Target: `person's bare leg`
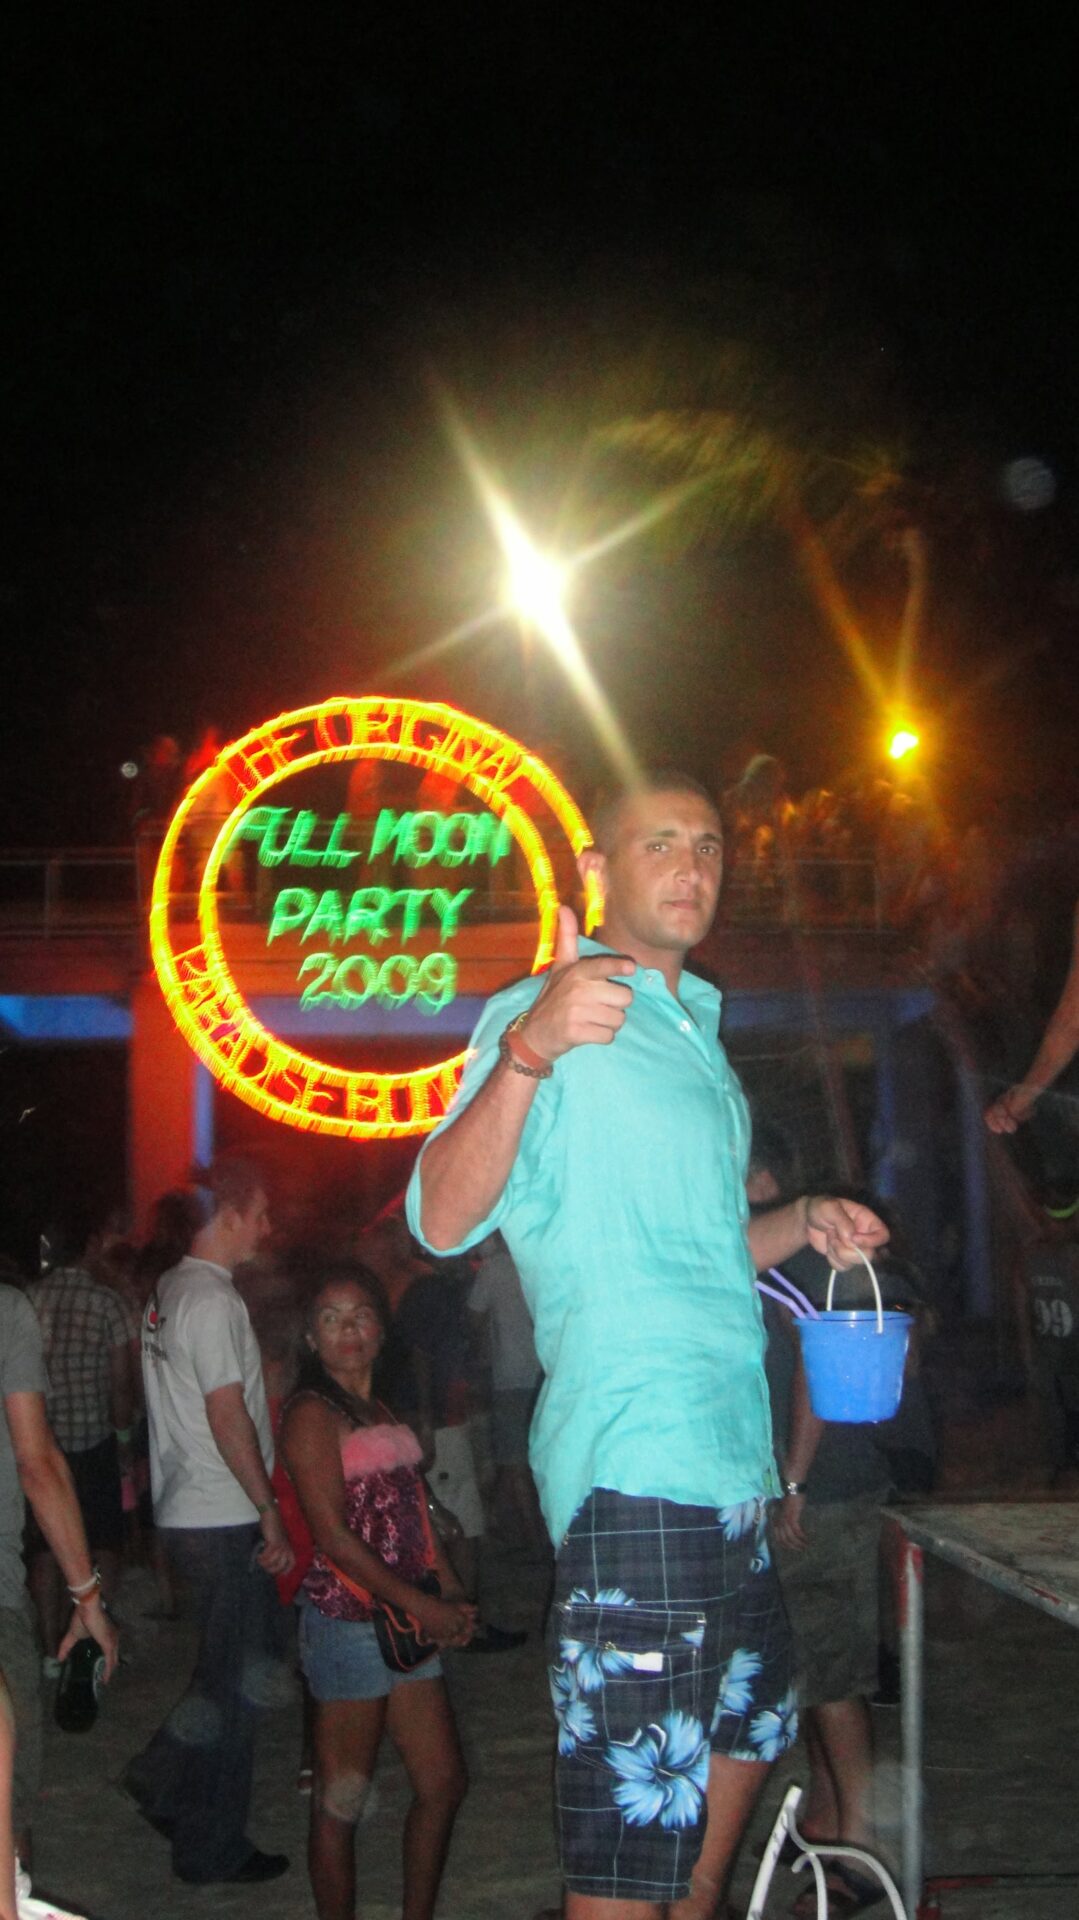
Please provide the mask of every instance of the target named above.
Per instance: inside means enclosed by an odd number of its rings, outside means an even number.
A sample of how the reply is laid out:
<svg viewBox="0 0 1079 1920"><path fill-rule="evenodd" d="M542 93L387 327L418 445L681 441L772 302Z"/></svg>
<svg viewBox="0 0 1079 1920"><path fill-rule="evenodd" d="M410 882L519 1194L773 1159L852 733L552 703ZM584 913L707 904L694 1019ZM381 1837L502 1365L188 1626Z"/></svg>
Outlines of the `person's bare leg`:
<svg viewBox="0 0 1079 1920"><path fill-rule="evenodd" d="M608 1899L566 1891L564 1905L564 1920L664 1920L668 1910L665 1904L618 1899Z"/></svg>
<svg viewBox="0 0 1079 1920"><path fill-rule="evenodd" d="M827 1750L818 1728L815 1708L805 1708L802 1717L802 1728L809 1766L809 1783L804 1800L798 1811L797 1824L805 1839L814 1842L838 1838L840 1832L838 1796Z"/></svg>
<svg viewBox="0 0 1079 1920"><path fill-rule="evenodd" d="M811 1712L834 1786L836 1803L833 1832L829 1835L850 1844L872 1846L874 1842L872 1811L873 1755L871 1718L867 1702L860 1696L819 1705Z"/></svg>
<svg viewBox="0 0 1079 1920"><path fill-rule="evenodd" d="M315 1702L314 1712L314 1772L308 1843L308 1868L319 1920L355 1920L356 1894L355 1853L355 1829L371 1781L386 1716L387 1700Z"/></svg>
<svg viewBox="0 0 1079 1920"><path fill-rule="evenodd" d="M467 1772L445 1686L440 1678L397 1687L389 1697L387 1727L404 1763L413 1794L403 1834L403 1895L402 1920L431 1920L445 1864L456 1815L468 1785Z"/></svg>
<svg viewBox="0 0 1079 1920"><path fill-rule="evenodd" d="M710 1760L707 1790L707 1826L701 1854L691 1876L690 1891L686 1897L669 1904L669 1920L714 1920L724 1912L726 1895L741 1841L755 1806L771 1771L771 1762L742 1762L713 1752Z"/></svg>

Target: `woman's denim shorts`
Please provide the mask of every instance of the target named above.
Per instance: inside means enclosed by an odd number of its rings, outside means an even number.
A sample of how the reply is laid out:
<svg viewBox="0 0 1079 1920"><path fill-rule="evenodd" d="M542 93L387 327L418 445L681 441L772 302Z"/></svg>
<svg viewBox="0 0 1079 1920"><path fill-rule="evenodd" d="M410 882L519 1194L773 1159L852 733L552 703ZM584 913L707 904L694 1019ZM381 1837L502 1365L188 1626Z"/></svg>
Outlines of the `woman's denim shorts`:
<svg viewBox="0 0 1079 1920"><path fill-rule="evenodd" d="M437 1653L407 1674L390 1670L382 1659L373 1624L329 1618L306 1601L299 1607L299 1650L302 1671L314 1700L322 1702L384 1698L399 1686L441 1677L443 1671Z"/></svg>

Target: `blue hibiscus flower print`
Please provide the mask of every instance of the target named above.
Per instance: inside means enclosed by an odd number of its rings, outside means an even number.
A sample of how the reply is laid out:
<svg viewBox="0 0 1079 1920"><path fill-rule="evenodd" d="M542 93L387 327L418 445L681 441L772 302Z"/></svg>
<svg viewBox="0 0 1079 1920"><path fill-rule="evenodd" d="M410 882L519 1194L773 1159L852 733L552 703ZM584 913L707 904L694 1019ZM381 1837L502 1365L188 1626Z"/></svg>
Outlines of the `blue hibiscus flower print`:
<svg viewBox="0 0 1079 1920"><path fill-rule="evenodd" d="M577 1745L593 1740L596 1735L596 1722L591 1709L582 1698L576 1675L572 1669L559 1667L551 1670L549 1678L553 1705L558 1727L558 1752L565 1757L571 1755Z"/></svg>
<svg viewBox="0 0 1079 1920"><path fill-rule="evenodd" d="M722 1675L717 1703L714 1712L711 1731L714 1733L723 1714L743 1715L749 1711L753 1698L753 1682L760 1672L762 1663L760 1655L750 1650L738 1648L734 1651Z"/></svg>
<svg viewBox="0 0 1079 1920"><path fill-rule="evenodd" d="M759 1504L755 1499L720 1508L717 1513L717 1519L726 1539L732 1542L741 1538L755 1529L758 1520Z"/></svg>
<svg viewBox="0 0 1079 1920"><path fill-rule="evenodd" d="M632 1669L634 1655L610 1645L579 1640L565 1635L560 1640L560 1653L563 1664L575 1671L580 1690L587 1693L597 1691L604 1686L608 1677ZM570 1604L631 1608L635 1603L620 1588L598 1589L594 1599L582 1588L574 1588L570 1595Z"/></svg>
<svg viewBox="0 0 1079 1920"><path fill-rule="evenodd" d="M674 1711L646 1729L640 1729L630 1743L611 1743L604 1758L618 1778L612 1794L630 1824L643 1827L656 1821L667 1830L695 1825L699 1821L707 1785L709 1750L699 1719Z"/></svg>
<svg viewBox="0 0 1079 1920"><path fill-rule="evenodd" d="M798 1732L797 1696L792 1688L774 1709L765 1709L755 1717L750 1726L749 1735L755 1758L766 1761L774 1761L793 1744Z"/></svg>

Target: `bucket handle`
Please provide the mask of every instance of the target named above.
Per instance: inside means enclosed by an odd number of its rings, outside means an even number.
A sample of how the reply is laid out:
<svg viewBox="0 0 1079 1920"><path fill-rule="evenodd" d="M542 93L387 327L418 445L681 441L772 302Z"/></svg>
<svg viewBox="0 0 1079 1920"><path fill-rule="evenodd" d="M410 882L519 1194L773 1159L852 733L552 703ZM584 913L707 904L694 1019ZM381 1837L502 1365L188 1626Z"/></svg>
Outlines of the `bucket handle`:
<svg viewBox="0 0 1079 1920"><path fill-rule="evenodd" d="M874 1268L867 1254L859 1247L858 1252L868 1271L873 1288L876 1305L877 1332L883 1335L883 1316L882 1299ZM826 1298L826 1311L832 1311L834 1286L838 1272L834 1267L830 1272Z"/></svg>

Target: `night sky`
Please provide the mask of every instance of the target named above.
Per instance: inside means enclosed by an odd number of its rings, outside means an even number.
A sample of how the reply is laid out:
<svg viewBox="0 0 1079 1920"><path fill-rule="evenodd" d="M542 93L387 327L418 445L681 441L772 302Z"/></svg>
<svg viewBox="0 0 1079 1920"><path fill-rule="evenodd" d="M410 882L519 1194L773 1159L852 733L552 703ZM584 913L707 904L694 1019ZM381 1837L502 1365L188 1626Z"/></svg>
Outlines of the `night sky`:
<svg viewBox="0 0 1079 1920"><path fill-rule="evenodd" d="M931 718L927 771L958 818L1001 801L1020 825L1058 820L1077 806L1074 641L1079 620L1074 87L1072 27L1020 9L1002 30L981 9L886 6L741 9L593 7L334 9L70 7L21 30L7 117L9 211L5 448L10 542L2 577L8 692L0 844L121 841L131 800L117 769L162 731L188 745L209 720L229 734L321 694L405 691L450 698L557 750L582 787L597 768L588 730L556 670L540 660L526 676L512 627L422 664L407 657L493 602L498 554L439 413L448 392L536 535L573 550L658 492L657 478L593 448L611 422L658 408L736 407L787 445L823 459L833 488L885 461L895 478L882 515L855 520L837 566L883 683L890 684L904 579L897 538L912 523L929 541L931 594L912 679L913 706ZM796 790L870 766L883 718L809 593L775 516L741 516L729 499L701 525L672 521L582 571L571 605L586 650L638 748L723 780L757 747L783 755ZM1033 457L1052 499L1008 498L1010 463Z"/></svg>

